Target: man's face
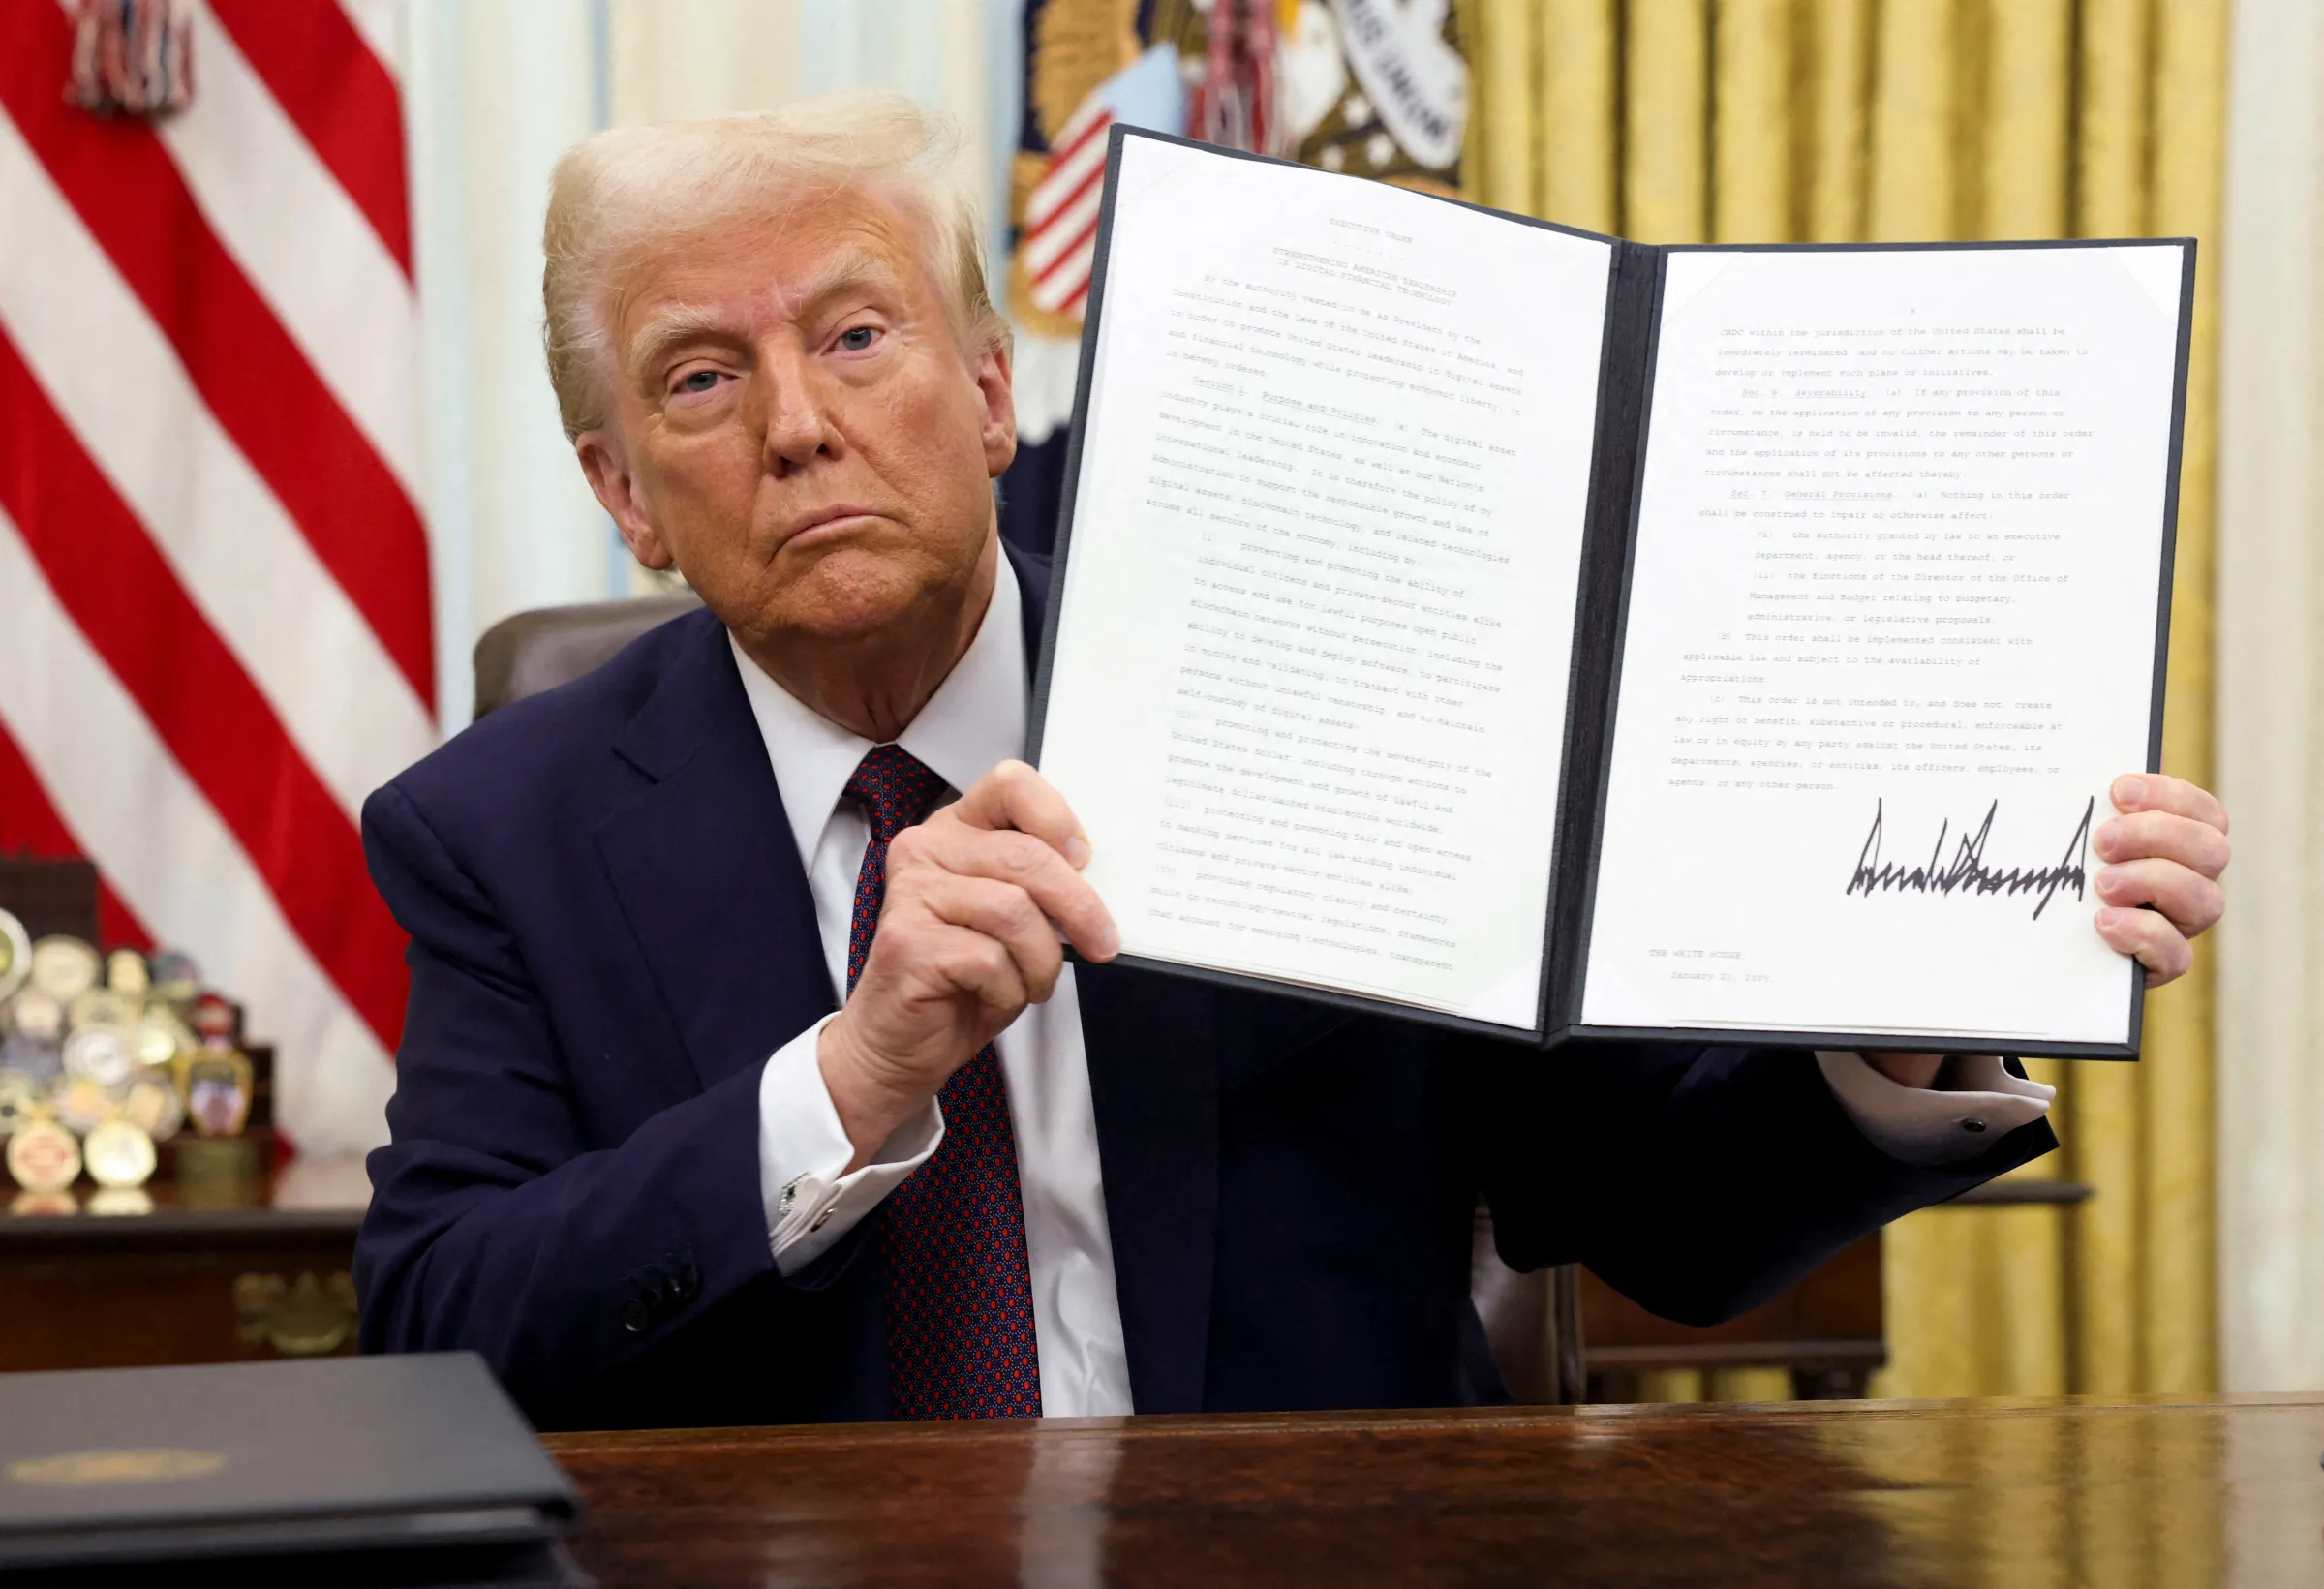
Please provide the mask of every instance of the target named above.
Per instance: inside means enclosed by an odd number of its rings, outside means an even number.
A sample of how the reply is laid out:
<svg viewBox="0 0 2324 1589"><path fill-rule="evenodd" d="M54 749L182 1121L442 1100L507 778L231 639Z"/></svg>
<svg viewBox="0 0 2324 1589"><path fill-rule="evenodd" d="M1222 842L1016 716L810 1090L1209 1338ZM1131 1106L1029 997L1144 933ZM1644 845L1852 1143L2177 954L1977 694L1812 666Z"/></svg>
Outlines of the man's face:
<svg viewBox="0 0 2324 1589"><path fill-rule="evenodd" d="M862 640L923 616L971 582L994 522L989 483L1015 455L1015 428L1006 352L964 355L927 260L921 221L874 193L845 192L806 199L759 222L689 238L638 263L615 282L607 307L613 364L609 425L576 440L585 471L633 553L648 567L677 566L747 647Z"/></svg>

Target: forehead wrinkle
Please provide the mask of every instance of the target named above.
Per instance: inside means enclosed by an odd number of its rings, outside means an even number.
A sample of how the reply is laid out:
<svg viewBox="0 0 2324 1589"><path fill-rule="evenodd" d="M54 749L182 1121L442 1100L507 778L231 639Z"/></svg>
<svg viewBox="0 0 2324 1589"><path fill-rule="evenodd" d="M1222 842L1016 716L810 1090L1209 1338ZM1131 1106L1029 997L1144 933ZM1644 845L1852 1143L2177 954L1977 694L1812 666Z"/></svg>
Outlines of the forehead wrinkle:
<svg viewBox="0 0 2324 1589"><path fill-rule="evenodd" d="M678 303L657 310L630 340L629 362L633 368L649 368L670 346L703 335L733 331L732 321L725 310L716 305Z"/></svg>
<svg viewBox="0 0 2324 1589"><path fill-rule="evenodd" d="M778 285L772 287L777 314L788 320L804 320L821 303L870 285L901 286L896 271L874 252L852 246L828 259L797 290L787 290ZM672 346L698 336L745 334L747 327L737 324L729 307L717 304L680 302L657 309L630 340L630 367L648 369Z"/></svg>

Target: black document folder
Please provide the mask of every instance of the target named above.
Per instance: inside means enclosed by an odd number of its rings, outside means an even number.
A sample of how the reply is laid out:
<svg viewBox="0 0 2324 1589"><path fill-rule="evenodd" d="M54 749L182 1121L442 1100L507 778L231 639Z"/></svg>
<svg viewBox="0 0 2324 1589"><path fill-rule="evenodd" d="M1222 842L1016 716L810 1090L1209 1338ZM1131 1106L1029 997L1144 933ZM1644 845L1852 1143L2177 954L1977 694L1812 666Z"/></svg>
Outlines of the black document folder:
<svg viewBox="0 0 2324 1589"><path fill-rule="evenodd" d="M2093 840L2118 775L2156 770L2194 263L2191 239L1888 245L1650 246L1120 127L1113 132L1030 749L1084 821L1127 963L1538 1044L1599 1036L2110 1059L2137 1056L2142 977L2095 934Z"/></svg>
<svg viewBox="0 0 2324 1589"><path fill-rule="evenodd" d="M200 1561L236 1581L411 1585L579 1583L557 1542L574 1527L581 1509L576 1492L475 1355L445 1354L0 1376L0 1582L27 1574L46 1583L154 1581L160 1563Z"/></svg>

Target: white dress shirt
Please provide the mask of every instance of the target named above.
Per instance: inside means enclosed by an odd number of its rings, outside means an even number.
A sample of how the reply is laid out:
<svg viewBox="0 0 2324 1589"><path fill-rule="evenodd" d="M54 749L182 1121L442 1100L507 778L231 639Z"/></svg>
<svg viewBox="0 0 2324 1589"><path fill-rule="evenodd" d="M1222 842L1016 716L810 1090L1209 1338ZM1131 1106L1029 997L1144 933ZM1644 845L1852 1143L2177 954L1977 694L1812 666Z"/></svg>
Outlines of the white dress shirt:
<svg viewBox="0 0 2324 1589"><path fill-rule="evenodd" d="M994 1043L1007 1086L1017 1152L1045 1415L1127 1415L1132 1406L1074 970L1067 964L1049 1002L1029 1007ZM793 1273L827 1250L936 1149L944 1131L936 1103L896 1131L868 1165L843 1174L853 1152L819 1073L819 1022L768 1059L760 1083L760 1179L773 1257L781 1272ZM842 789L872 744L797 702L734 645L732 653L764 743L810 890L835 997L845 997L845 945L869 824ZM1818 1059L1842 1107L1871 1141L1901 1160L1924 1166L1975 1156L1995 1136L2045 1114L2052 1088L2008 1075L1997 1058L1956 1062L1942 1092L1899 1086L1852 1054L1819 1054ZM987 613L969 650L897 742L958 793L1024 748L1029 679L1017 577L1004 557Z"/></svg>

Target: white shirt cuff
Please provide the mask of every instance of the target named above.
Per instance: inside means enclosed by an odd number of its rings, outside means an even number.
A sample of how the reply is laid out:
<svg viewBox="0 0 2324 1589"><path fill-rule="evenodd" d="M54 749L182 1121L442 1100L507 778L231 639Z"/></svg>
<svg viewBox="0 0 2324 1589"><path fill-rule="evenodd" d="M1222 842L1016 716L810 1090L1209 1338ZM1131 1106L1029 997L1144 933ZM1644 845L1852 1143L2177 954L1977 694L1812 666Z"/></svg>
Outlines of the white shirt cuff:
<svg viewBox="0 0 2324 1589"><path fill-rule="evenodd" d="M1944 1066L1938 1088L1911 1088L1888 1079L1856 1053L1819 1051L1816 1057L1840 1105L1868 1140L1894 1158L1925 1169L1978 1157L2002 1135L2045 1115L2056 1088L2009 1074L1998 1055L1959 1056Z"/></svg>
<svg viewBox="0 0 2324 1589"><path fill-rule="evenodd" d="M759 1092L759 1150L762 1202L776 1268L788 1276L814 1261L841 1239L888 1194L933 1153L945 1134L940 1110L933 1097L923 1113L900 1126L868 1164L842 1175L853 1152L818 1066L818 1040L828 1016L778 1050L764 1065Z"/></svg>

